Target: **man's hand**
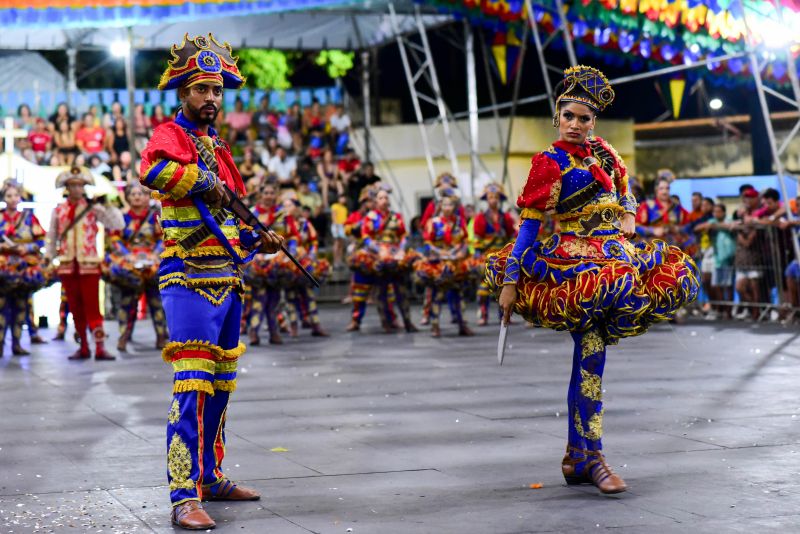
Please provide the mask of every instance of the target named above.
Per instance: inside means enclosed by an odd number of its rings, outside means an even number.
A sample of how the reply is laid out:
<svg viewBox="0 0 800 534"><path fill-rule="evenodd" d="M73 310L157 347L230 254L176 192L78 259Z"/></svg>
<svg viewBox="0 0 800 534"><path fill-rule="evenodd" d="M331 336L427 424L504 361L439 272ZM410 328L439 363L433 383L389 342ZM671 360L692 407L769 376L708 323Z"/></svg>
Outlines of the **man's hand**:
<svg viewBox="0 0 800 534"><path fill-rule="evenodd" d="M274 254L281 250L284 243L284 238L271 230L268 232L260 231L259 229L258 233L260 237L259 244L259 252L269 254Z"/></svg>
<svg viewBox="0 0 800 534"><path fill-rule="evenodd" d="M227 193L223 184L220 180L216 180L213 188L205 192L202 197L203 201L207 204L209 208L220 208L228 202Z"/></svg>
<svg viewBox="0 0 800 534"><path fill-rule="evenodd" d="M516 285L514 284L503 285L499 299L498 304L503 314L502 322L507 325L511 318L518 295Z"/></svg>
<svg viewBox="0 0 800 534"><path fill-rule="evenodd" d="M621 230L623 234L627 238L632 238L636 234L635 229L635 216L631 213L625 213L622 218L621 223Z"/></svg>

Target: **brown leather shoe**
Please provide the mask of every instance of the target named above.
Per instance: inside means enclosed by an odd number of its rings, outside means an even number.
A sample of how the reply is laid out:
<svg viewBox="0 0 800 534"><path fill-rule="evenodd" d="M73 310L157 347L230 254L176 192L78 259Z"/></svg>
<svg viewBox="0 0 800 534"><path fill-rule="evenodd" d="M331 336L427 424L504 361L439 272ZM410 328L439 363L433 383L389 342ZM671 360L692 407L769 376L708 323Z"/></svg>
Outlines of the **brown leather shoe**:
<svg viewBox="0 0 800 534"><path fill-rule="evenodd" d="M284 343L280 334L275 333L277 334L271 334L269 339L269 343L273 345L281 345Z"/></svg>
<svg viewBox="0 0 800 534"><path fill-rule="evenodd" d="M587 451L590 459L586 465L585 471L591 478L593 484L604 494L614 494L623 492L627 490L627 486L623 479L618 475L616 475L606 462L604 457L601 451Z"/></svg>
<svg viewBox="0 0 800 534"><path fill-rule="evenodd" d="M329 337L329 334L319 326L318 325L310 327L312 328L311 336L315 337Z"/></svg>
<svg viewBox="0 0 800 534"><path fill-rule="evenodd" d="M576 464L586 461L586 451L569 446L567 446L567 450L562 462L562 473L568 485L574 485L593 482L586 474L585 470L579 473L576 471ZM572 457L570 452L574 452L580 455L579 457Z"/></svg>
<svg viewBox="0 0 800 534"><path fill-rule="evenodd" d="M205 530L215 528L216 524L203 508L201 502L194 500L189 500L173 507L171 516L172 520L172 524L188 530Z"/></svg>
<svg viewBox="0 0 800 534"><path fill-rule="evenodd" d="M458 335L461 336L474 336L474 332L465 324L461 324L459 328L459 332Z"/></svg>
<svg viewBox="0 0 800 534"><path fill-rule="evenodd" d="M439 325L438 324L434 324L431 328L431 337L436 338L440 338L441 336L441 330Z"/></svg>
<svg viewBox="0 0 800 534"><path fill-rule="evenodd" d="M160 350L164 349L166 346L168 342L168 338L166 336L162 335L158 335L157 337L156 344L156 348Z"/></svg>
<svg viewBox="0 0 800 534"><path fill-rule="evenodd" d="M214 492L211 491L212 485L203 485L203 501L253 501L260 500L261 496L259 492L250 488L239 486L228 479L223 479L219 484Z"/></svg>
<svg viewBox="0 0 800 534"><path fill-rule="evenodd" d="M256 346L260 345L260 340L257 329L253 328L252 327L249 331L249 342L250 346Z"/></svg>
<svg viewBox="0 0 800 534"><path fill-rule="evenodd" d="M351 320L351 321L347 328L346 329L347 332L351 332L360 330L360 323L355 320Z"/></svg>

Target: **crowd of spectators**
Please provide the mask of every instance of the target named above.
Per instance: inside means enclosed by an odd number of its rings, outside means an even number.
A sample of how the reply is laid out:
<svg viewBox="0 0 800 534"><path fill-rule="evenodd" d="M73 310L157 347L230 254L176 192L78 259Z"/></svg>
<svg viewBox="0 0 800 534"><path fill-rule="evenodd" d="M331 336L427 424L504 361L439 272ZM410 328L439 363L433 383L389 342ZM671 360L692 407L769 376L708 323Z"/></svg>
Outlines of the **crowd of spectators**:
<svg viewBox="0 0 800 534"><path fill-rule="evenodd" d="M341 104L322 105L316 98L305 109L295 102L283 110L272 109L266 96L251 110L237 97L231 110L221 109L214 125L219 135L230 145L246 185L248 202L255 203L264 184L274 184L283 193L297 198L319 232L322 243L331 238L335 251L341 252L344 246L340 228L349 211L357 208L359 194L364 187L380 181L371 162L362 162L351 145L351 119ZM110 179L121 189L128 183L138 179L138 156L156 127L173 119L174 111L155 104L148 115L142 103L135 106L132 122L123 104L115 102L108 106L93 106L78 116L62 102L49 117L35 116L27 104L19 105L15 119L16 127L28 130L28 136L17 141L16 148L23 157L40 165L84 165L93 173ZM339 252L335 257L337 265L344 265Z"/></svg>
<svg viewBox="0 0 800 534"><path fill-rule="evenodd" d="M759 191L750 184L741 185L738 200L713 199L698 193L692 194L690 210L683 208L678 197L670 194L670 185L674 178L668 171L660 173L655 183L653 198L645 200L639 188L640 209L637 218L639 232L645 238L659 238L679 246L694 257L700 271L703 290L696 312L711 320L718 319L796 321L800 316L794 308L800 307L800 273L792 239L797 239L800 195L786 204L777 189L769 188Z"/></svg>

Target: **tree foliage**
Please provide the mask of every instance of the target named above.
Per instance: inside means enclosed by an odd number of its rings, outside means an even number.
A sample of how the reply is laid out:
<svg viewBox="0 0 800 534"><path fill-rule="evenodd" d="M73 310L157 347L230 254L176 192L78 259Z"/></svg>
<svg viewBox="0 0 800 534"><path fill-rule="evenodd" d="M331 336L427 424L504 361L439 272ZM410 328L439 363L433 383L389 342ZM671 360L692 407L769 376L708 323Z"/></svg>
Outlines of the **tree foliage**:
<svg viewBox="0 0 800 534"><path fill-rule="evenodd" d="M241 72L248 80L250 86L268 90L284 90L291 87L290 77L294 71L292 62L285 52L278 50L254 49L242 49L238 51L239 61L238 65Z"/></svg>
<svg viewBox="0 0 800 534"><path fill-rule="evenodd" d="M354 52L346 52L339 50L323 50L316 57L315 62L317 65L326 69L329 76L333 79L344 77L348 71L352 69L354 65Z"/></svg>

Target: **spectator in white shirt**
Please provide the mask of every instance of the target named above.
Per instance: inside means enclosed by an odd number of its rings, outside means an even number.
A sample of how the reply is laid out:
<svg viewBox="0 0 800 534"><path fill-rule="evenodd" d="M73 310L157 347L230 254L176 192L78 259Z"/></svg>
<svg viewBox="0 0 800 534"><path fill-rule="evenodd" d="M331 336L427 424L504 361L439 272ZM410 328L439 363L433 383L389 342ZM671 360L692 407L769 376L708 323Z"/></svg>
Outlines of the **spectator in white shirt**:
<svg viewBox="0 0 800 534"><path fill-rule="evenodd" d="M296 161L293 156L288 156L285 148L278 146L275 151L275 155L269 160L268 167L269 173L275 175L277 179L279 187L293 187L297 168Z"/></svg>

